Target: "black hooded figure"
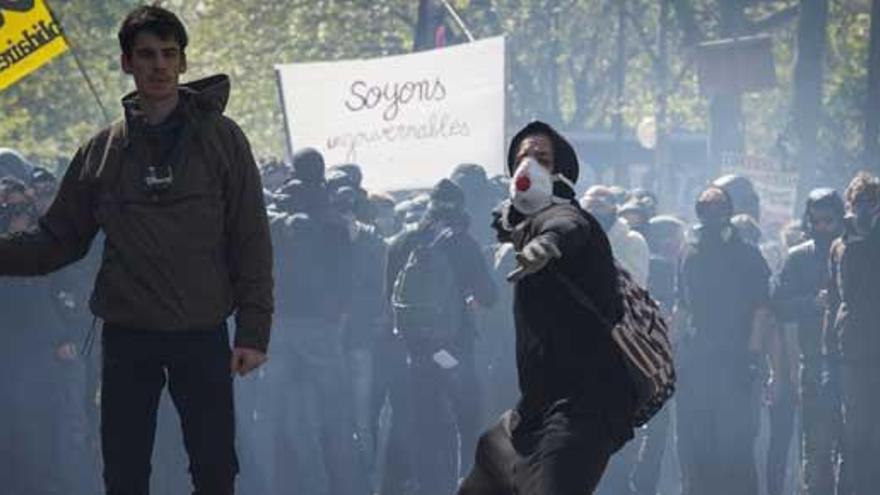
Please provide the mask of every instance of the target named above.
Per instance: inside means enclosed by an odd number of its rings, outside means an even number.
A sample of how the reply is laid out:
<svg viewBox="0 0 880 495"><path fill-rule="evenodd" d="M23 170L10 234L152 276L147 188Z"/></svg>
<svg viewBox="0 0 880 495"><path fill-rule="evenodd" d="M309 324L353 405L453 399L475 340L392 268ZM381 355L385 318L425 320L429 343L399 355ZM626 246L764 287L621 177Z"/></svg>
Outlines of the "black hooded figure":
<svg viewBox="0 0 880 495"><path fill-rule="evenodd" d="M508 156L508 169L512 175L530 157L553 175L553 197L547 207L527 215L510 204L496 222L500 239L511 239L517 252L518 269L508 277L514 281L514 313L517 341L517 364L521 397L515 409L505 414L500 423L481 437L476 455L475 468L461 485L459 495L487 495L517 493L522 495L593 494L612 454L632 437L631 420L634 393L625 370L623 358L601 320L617 321L623 312L611 247L599 223L575 203L572 184L577 181L579 168L576 155L570 144L549 125L533 121L513 138ZM602 313L601 317L584 308L572 294L566 283L575 284Z"/></svg>
<svg viewBox="0 0 880 495"><path fill-rule="evenodd" d="M829 361L823 349L822 323L826 297L823 293L828 285L828 266L831 243L843 233L845 224L845 205L840 195L835 190L822 188L812 191L809 196L803 219L803 227L810 239L790 249L772 299L781 323L795 324L799 346L801 407L802 411L802 459L804 476L803 493L810 495L834 493L836 459L840 451L840 397L838 371ZM797 376L790 379L796 383Z"/></svg>
<svg viewBox="0 0 880 495"><path fill-rule="evenodd" d="M405 284L402 272L411 264L413 251L426 249L430 245L436 245L434 256L443 257L452 275L445 301L437 301L436 305L456 309L458 315L438 338L416 338L399 319L396 328L407 348L409 380L412 385L412 424L423 446L412 451L412 462L421 494L453 493L460 477L458 464L466 471L480 432L480 395L475 365L474 347L477 336L473 312L478 308L493 306L497 296L487 263L478 244L468 231L469 220L464 210L465 197L461 188L448 179L442 179L432 189L426 214L416 228L407 230L393 239L389 247L386 280L386 300L392 301L399 284Z"/></svg>

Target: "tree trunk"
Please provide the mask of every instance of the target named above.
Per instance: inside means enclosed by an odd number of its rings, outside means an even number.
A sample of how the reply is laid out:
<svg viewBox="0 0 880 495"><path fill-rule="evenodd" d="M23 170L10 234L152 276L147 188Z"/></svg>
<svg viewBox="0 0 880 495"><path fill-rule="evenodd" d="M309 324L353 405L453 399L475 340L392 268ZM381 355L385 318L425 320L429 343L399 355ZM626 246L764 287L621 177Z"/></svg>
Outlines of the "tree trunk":
<svg viewBox="0 0 880 495"><path fill-rule="evenodd" d="M614 184L624 187L629 187L629 169L628 164L624 163L623 154L623 112L627 62L626 57L626 39L625 20L627 4L624 0L618 0L618 17L616 46L617 50L615 76L615 108L613 122L613 131L617 158L614 169Z"/></svg>
<svg viewBox="0 0 880 495"><path fill-rule="evenodd" d="M655 116L656 141L653 160L654 172L654 188L663 204L671 204L672 197L671 193L668 148L668 134L669 128L667 120L668 106L669 76L669 58L668 41L670 0L659 0L660 5L658 25L657 46L657 59L655 69L655 103L656 107Z"/></svg>
<svg viewBox="0 0 880 495"><path fill-rule="evenodd" d="M797 145L796 160L799 171L797 205L802 204L810 190L816 184L820 162L818 158L818 126L822 112L823 64L826 49L828 9L828 0L801 0L801 7L797 37L797 58L794 71L793 122Z"/></svg>
<svg viewBox="0 0 880 495"><path fill-rule="evenodd" d="M713 95L710 101L709 150L708 176L710 180L718 176L721 170L722 158L726 153L742 153L744 149L744 133L740 94L731 93ZM721 14L720 18L721 36L725 38L731 38L741 34L744 21L743 4L738 0L723 0L720 5Z"/></svg>
<svg viewBox="0 0 880 495"><path fill-rule="evenodd" d="M416 24L413 48L413 52L428 50L435 48L435 34L443 19L444 10L436 0L419 0L417 24Z"/></svg>
<svg viewBox="0 0 880 495"><path fill-rule="evenodd" d="M880 175L880 0L873 0L871 16L870 45L869 51L867 103L865 109L865 164L873 170L875 174Z"/></svg>

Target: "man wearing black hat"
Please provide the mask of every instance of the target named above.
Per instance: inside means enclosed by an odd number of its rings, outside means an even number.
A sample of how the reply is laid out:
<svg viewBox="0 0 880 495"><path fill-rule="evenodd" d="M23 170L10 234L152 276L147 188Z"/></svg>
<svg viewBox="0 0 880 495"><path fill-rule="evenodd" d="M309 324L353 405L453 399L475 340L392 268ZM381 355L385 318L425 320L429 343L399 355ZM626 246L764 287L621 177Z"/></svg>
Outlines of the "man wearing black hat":
<svg viewBox="0 0 880 495"><path fill-rule="evenodd" d="M515 135L508 153L508 169L511 175L511 202L496 223L500 238L511 239L517 251L518 268L510 277L514 284L514 312L517 340L517 363L521 398L515 410L507 414L501 423L481 437L473 470L461 487L460 495L516 493L523 495L593 493L611 456L632 436L633 391L622 357L602 320L617 321L624 312L610 245L598 221L579 207L575 200L574 186L580 169L573 149L552 127L536 121ZM572 294L569 283L588 296L602 314L591 312Z"/></svg>
<svg viewBox="0 0 880 495"><path fill-rule="evenodd" d="M478 245L468 232L468 218L464 211L464 193L452 182L444 178L432 189L427 211L417 228L404 232L393 240L389 248L386 282L386 296L394 308L396 329L408 348L413 395L413 425L427 447L414 452L415 475L424 495L454 492L458 477L459 452L463 453L461 465L467 470L467 456L475 447L479 431L480 408L474 357L475 328L472 313L476 308L494 305L496 291L485 260ZM438 317L416 310L420 303L433 306L443 314ZM433 266L437 269L420 270L419 266ZM461 442L456 442L456 429Z"/></svg>

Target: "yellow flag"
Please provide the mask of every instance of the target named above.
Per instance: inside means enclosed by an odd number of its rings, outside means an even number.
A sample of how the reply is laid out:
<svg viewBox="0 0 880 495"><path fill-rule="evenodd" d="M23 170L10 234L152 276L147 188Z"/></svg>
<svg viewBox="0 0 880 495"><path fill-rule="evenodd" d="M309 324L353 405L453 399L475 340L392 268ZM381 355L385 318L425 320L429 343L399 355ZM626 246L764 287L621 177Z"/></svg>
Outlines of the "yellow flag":
<svg viewBox="0 0 880 495"><path fill-rule="evenodd" d="M68 49L61 27L52 16L44 0L0 0L0 92Z"/></svg>

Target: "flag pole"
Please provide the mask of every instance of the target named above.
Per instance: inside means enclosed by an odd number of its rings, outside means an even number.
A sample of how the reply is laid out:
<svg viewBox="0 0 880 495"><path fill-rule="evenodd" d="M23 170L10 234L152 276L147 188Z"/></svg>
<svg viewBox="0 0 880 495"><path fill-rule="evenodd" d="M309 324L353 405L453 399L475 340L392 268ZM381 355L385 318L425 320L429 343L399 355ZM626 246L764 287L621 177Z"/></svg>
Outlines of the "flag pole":
<svg viewBox="0 0 880 495"><path fill-rule="evenodd" d="M64 31L63 25L59 20L54 11L46 0L44 3L52 18L61 29L64 38L68 46L69 51L73 57L78 70L83 77L106 123L110 123L112 120L108 111L102 101L98 92L86 70L79 55L76 45L69 38Z"/></svg>
<svg viewBox="0 0 880 495"><path fill-rule="evenodd" d="M469 42L474 42L475 38L455 8L450 4L448 0L441 0L444 7L459 27L463 31Z"/></svg>

